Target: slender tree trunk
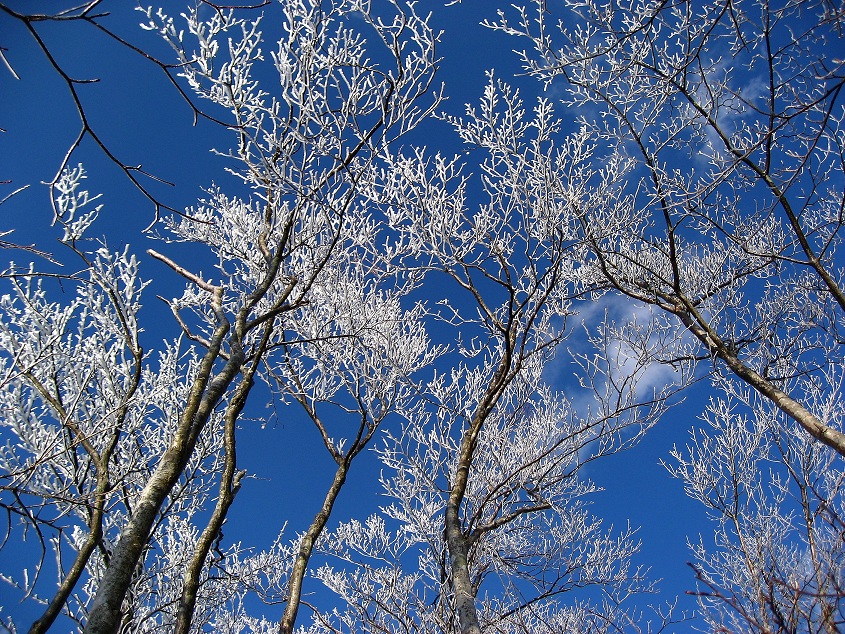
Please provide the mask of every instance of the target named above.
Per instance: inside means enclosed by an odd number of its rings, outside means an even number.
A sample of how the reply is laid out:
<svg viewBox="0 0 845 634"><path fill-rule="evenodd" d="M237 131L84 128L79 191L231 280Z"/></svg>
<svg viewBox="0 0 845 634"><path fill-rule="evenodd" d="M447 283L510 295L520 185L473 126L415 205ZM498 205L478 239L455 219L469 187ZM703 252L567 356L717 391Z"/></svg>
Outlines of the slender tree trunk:
<svg viewBox="0 0 845 634"><path fill-rule="evenodd" d="M334 504L346 480L349 464L345 459L338 467L332 483L327 493L323 504L302 540L288 585L288 592L287 603L280 626L280 634L292 634L301 600L302 586L308 563L313 552L314 544L321 534L330 516Z"/></svg>
<svg viewBox="0 0 845 634"><path fill-rule="evenodd" d="M457 467L451 487L445 515L445 529L447 545L449 552L453 589L455 595L456 609L462 634L482 634L475 601L475 593L472 586L468 558L468 540L461 527L460 511L465 495L475 450L482 427L509 383L519 368L519 361L511 369L511 362L513 358L514 332L508 328L505 344L505 351L497 369L477 407L469 426L462 439Z"/></svg>
<svg viewBox="0 0 845 634"><path fill-rule="evenodd" d="M489 401L489 407L479 407L462 439L460 456L447 503L445 518L445 533L449 555L456 609L462 634L482 634L475 604L475 594L473 590L469 571L468 552L468 543L461 526L460 510L465 494L478 436L495 399L491 395L488 387L488 398L481 402Z"/></svg>
<svg viewBox="0 0 845 634"><path fill-rule="evenodd" d="M225 460L219 490L217 503L210 519L199 539L192 558L184 577L183 588L179 604L174 634L188 634L194 614L202 569L213 542L217 539L228 512L240 487L241 473L236 473L237 461L235 427L237 420L246 404L248 396L254 384L254 376L260 359L265 352L274 328L272 322L265 327L261 342L253 356L254 360L245 373L226 409L225 418L224 442Z"/></svg>
<svg viewBox="0 0 845 634"><path fill-rule="evenodd" d="M340 462L332 483L327 493L322 506L303 537L288 584L287 603L279 628L280 634L292 634L301 600L302 584L313 549L315 543L323 531L332 511L333 506L346 480L350 463L349 455Z"/></svg>
<svg viewBox="0 0 845 634"><path fill-rule="evenodd" d="M738 376L761 394L771 400L777 407L800 425L813 437L836 451L841 455L845 457L845 434L826 425L817 417L799 402L746 365L733 354L720 354L720 356L734 372Z"/></svg>
<svg viewBox="0 0 845 634"><path fill-rule="evenodd" d="M29 634L43 634L49 630L62 610L68 598L86 567L91 555L102 537L102 492L98 491L98 502L93 515L91 531L82 546L79 550L72 566L68 573L62 581L56 593L51 600L47 608L41 617L33 623L29 630Z"/></svg>
<svg viewBox="0 0 845 634"><path fill-rule="evenodd" d="M241 368L244 359L243 352L233 349L228 360L220 372L209 382L212 368L218 357L221 343L229 328L228 321L218 325L211 346L204 356L186 407L170 445L142 491L131 517L123 532L101 580L84 630L85 634L116 634L120 625L121 607L130 586L133 573L141 557L162 504L179 478L193 451L198 437L215 407Z"/></svg>
<svg viewBox="0 0 845 634"><path fill-rule="evenodd" d="M684 306L675 312L687 328L714 354L724 361L733 373L762 395L773 402L780 410L795 421L810 435L836 451L845 457L845 434L824 424L821 420L799 402L742 361L734 351L708 326L702 317L692 310L690 306Z"/></svg>
<svg viewBox="0 0 845 634"><path fill-rule="evenodd" d="M101 453L97 452L80 431L78 425L69 423L68 426L88 453L96 467L96 486L89 521L89 535L78 551L73 564L48 605L43 615L30 626L29 634L43 634L50 629L66 604L68 598L88 565L91 555L100 543L103 535L102 521L106 504L106 495L111 486L109 471L109 463L121 433L122 424L128 412L128 404L136 392L140 380L143 352L141 348L133 343L134 339L131 333L127 331L127 340L136 363L132 381L123 404L118 411L117 424L110 441ZM57 400L54 405L61 414L61 419L67 421L72 419ZM110 293L115 306L119 305L117 299Z"/></svg>
<svg viewBox="0 0 845 634"><path fill-rule="evenodd" d="M235 424L246 402L247 396L253 385L252 376L256 362L248 375L239 385L233 398L226 410L224 443L225 459L216 506L196 545L190 562L184 576L183 586L178 608L174 634L188 634L194 614L201 575L208 554L214 542L218 537L224 521L240 487L240 480L243 474L236 473L237 459L235 437Z"/></svg>
<svg viewBox="0 0 845 634"><path fill-rule="evenodd" d="M462 634L482 634L475 604L475 597L469 573L467 541L461 530L459 512L459 507L450 496L446 513L446 535L449 552L456 609Z"/></svg>

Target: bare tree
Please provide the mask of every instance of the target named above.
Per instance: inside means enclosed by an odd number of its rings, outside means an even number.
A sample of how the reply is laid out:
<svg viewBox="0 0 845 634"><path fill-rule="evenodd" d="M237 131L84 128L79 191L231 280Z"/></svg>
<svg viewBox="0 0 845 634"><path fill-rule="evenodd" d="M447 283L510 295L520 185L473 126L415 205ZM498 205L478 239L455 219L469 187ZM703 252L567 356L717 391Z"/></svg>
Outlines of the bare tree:
<svg viewBox="0 0 845 634"><path fill-rule="evenodd" d="M301 597L303 583L313 550L329 519L334 505L347 478L353 460L365 449L388 415L406 414L415 394L412 377L419 369L430 367L439 352L429 346L420 305L408 311L401 309L402 301L415 284L390 284L391 288L382 288L373 272L378 266L368 257L357 257L334 270L330 293L318 310L309 310L295 329L305 341L298 345L294 341L286 347L284 359L275 365L271 362L269 371L289 397L300 404L316 427L337 468L320 510L298 543L298 552L290 574L285 610L280 627L281 632L293 632ZM378 259L384 258L377 250L372 253ZM339 418L349 432L337 424ZM376 238L377 232L367 237Z"/></svg>
<svg viewBox="0 0 845 634"><path fill-rule="evenodd" d="M551 631L563 625L610 628L611 620L586 604L564 607L558 597L579 588L595 586L618 598L646 588L647 583L628 561L639 546L630 529L614 536L605 532L584 505L595 486L577 475L582 465L634 443L666 408L668 394L688 380L685 372L659 389L642 381L658 350L664 353L668 345L649 324L637 329L647 346L623 348L614 324L591 325L590 352L577 357L584 395L581 399L552 390L542 375L572 330L566 326L577 299L593 289L591 273L578 265L583 249L571 205L559 204L559 187L582 188L579 159L589 147L587 136L573 137L560 147L552 141L560 126L548 102L541 99L530 118L516 92L492 77L479 107L467 109L467 119L447 118L467 145L480 154L480 196L485 202L474 208L467 198L474 181L462 173L461 162L417 153L392 157L383 186L374 187L370 197L384 206L389 220L442 288L441 309L433 315L457 342L453 366L430 381L418 412L378 452L393 475L383 475L383 486L393 502L382 517L346 525L328 537L325 551L343 564L319 569L318 576L346 602L347 609L315 614L313 631L402 630L481 632L487 631ZM419 567L405 570L402 562L419 558Z"/></svg>
<svg viewBox="0 0 845 634"><path fill-rule="evenodd" d="M55 282L26 270L10 273L14 294L3 296L2 346L4 362L2 391L5 430L15 442L6 445L2 459L3 506L10 520L4 545L16 543L11 516L21 518L24 530L37 536L43 554L23 580L11 579L27 595L43 602L46 610L29 631L46 632L62 612L83 624L100 577L110 562L122 528L133 515L139 494L174 436L178 411L184 406L199 359L177 341L167 344L154 360L143 353L139 341L140 294L147 283L140 278L138 263L126 248L116 254L100 243L92 253L82 233L95 219L94 198L81 189L84 172L78 169L66 173L55 186L61 197L56 201L64 242L83 266L81 274L62 278L62 289L76 292L71 301L63 305L50 300ZM213 422L198 436L195 450L157 517L146 547L146 565L133 573L122 628L137 631L154 630L158 621L156 613L178 599L180 590L172 571L184 567L187 548L175 550L167 544L193 542L191 517L207 503L219 473L226 440L220 413L214 413ZM224 595L247 579L232 568ZM55 571L58 584L55 594L39 597ZM56 561L54 572L48 559Z"/></svg>
<svg viewBox="0 0 845 634"><path fill-rule="evenodd" d="M212 187L196 208L164 223L170 240L204 244L217 270L212 279L155 250L149 253L188 281L184 295L169 302L189 352L175 343L150 371L138 343L135 316L142 284L136 280L136 263L127 252L113 255L104 245L90 252L80 240L95 216L79 211L90 196L79 188L82 170L65 171L56 184L56 213L66 230L64 239L84 260L79 299L67 308L47 303L45 292L32 280L19 287L21 309L6 301L12 324L5 330L5 393L24 421L36 407L37 435L17 417L4 421L26 446L4 474L14 501L5 506L24 514L33 526L72 536L69 547L78 553L70 571L59 570L62 587L35 631L46 629L59 611L69 612L91 632L139 631L171 626L187 632L196 613L207 623L225 618L214 607L232 602L233 592L213 583L209 566L233 564L226 577L238 586L285 583L267 568L284 568L285 547L247 558L237 552L221 553L217 544L222 523L243 480L235 456L235 427L263 363L279 376L277 356L293 368L309 355L292 353L290 347L321 349L315 337L344 341L376 358L388 342L398 343L425 336L409 327L405 340L395 337L414 318L399 311L397 295L379 281L375 265L386 258L373 252L368 213L357 184L387 145L425 119L440 97L430 90L436 36L411 5L389 1L374 9L367 2L293 2L277 9L286 30L270 60L261 53L260 17L242 17L232 9L199 7L185 15L187 34L161 11L148 10L145 28L160 32L179 54L178 67L192 92L231 113L235 144L223 153L232 159L232 172L242 178L246 197L229 196ZM382 371L352 355L333 361L329 350L319 359L327 381L372 381L353 393L363 418L357 439L345 452L341 441L323 439L345 470L402 394L398 385L428 353L410 345L381 362ZM100 321L116 324L103 352L59 348L95 334ZM218 499L204 530L194 532L191 519L205 505L213 480L219 480ZM283 390L313 409L313 399L331 399L332 394L309 395L307 379L298 389L288 382ZM274 95L262 90L258 77L262 62L276 73ZM341 306L332 292L341 274L349 274L350 292ZM136 436L122 419L133 413L133 425L156 430L158 441ZM58 452L67 458L69 475L55 483L53 457ZM42 329L22 322L39 317L60 322L44 341ZM170 391L168 398L144 391L146 373L148 382ZM53 487L25 487L42 471ZM331 363L359 364L330 378ZM68 597L85 577L76 608L69 607ZM364 35L343 25L350 17L375 45L366 45ZM71 508L81 517L83 532L67 517ZM334 319L315 332L316 314ZM191 549L169 549L177 535ZM29 352L26 337L33 336L40 347ZM65 333L68 327L82 328L76 338ZM288 601L294 619L299 597ZM142 470L130 455L144 455ZM72 376L55 367L70 363ZM197 51L189 51L188 38L195 38ZM291 584L305 573L296 567ZM118 395L100 399L105 389ZM120 449L128 442L135 454ZM125 358L124 366L106 367Z"/></svg>
<svg viewBox="0 0 845 634"><path fill-rule="evenodd" d="M721 396L714 398L703 418L711 427L695 433L686 451L675 450L672 472L684 481L689 494L714 512L717 539L693 543L698 592L708 624L714 631L833 632L842 628L843 585L841 460L845 452L842 415L843 303L841 245L845 194L845 146L842 141L844 61L837 51L843 28L841 8L825 2L720 2L569 3L563 16L553 16L544 1L488 23L491 28L526 39L534 51L520 53L525 68L582 113L579 124L594 142L595 189L605 197L585 196L576 202L598 282L671 315L699 348L686 350L689 359L712 360L712 381Z"/></svg>
<svg viewBox="0 0 845 634"><path fill-rule="evenodd" d="M809 409L819 391L832 395L836 382L829 381L842 363L841 332L845 300L837 252L842 236L845 163L842 138L844 61L836 52L843 28L841 10L827 2L634 2L611 6L600 2L573 2L557 23L542 0L531 11L521 7L512 21L503 13L489 27L526 39L535 51L521 54L526 71L567 94L563 101L571 107L594 108L597 116L582 115L581 122L596 142L596 156L605 162L599 186L610 200L597 208L583 207L583 231L592 248L593 262L608 284L629 296L668 311L701 343L702 355L716 358L735 376L774 403L808 433L845 456L845 436L821 411ZM809 394L785 390L792 376L806 375L813 386Z"/></svg>
<svg viewBox="0 0 845 634"><path fill-rule="evenodd" d="M729 384L725 398L712 401L703 417L709 428L693 434L686 448L673 451L671 473L683 480L687 493L710 509L716 528L714 539L702 538L691 544L695 560L693 566L699 585L697 593L707 624L715 631L810 632L833 634L845 626L845 525L843 521L843 488L845 477L840 457L805 434L795 435L781 411L755 393ZM841 420L841 409L834 415Z"/></svg>

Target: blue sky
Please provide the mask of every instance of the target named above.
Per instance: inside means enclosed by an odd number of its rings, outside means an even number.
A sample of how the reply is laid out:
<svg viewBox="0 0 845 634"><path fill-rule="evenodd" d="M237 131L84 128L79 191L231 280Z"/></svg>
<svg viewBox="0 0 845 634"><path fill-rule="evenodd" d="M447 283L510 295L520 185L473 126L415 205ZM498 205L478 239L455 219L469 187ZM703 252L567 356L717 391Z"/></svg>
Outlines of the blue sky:
<svg viewBox="0 0 845 634"><path fill-rule="evenodd" d="M46 24L38 27L61 64L76 78L100 78L98 83L79 87L93 127L112 151L128 164L142 164L147 171L174 183L173 187L147 180L142 181L165 203L180 210L197 201L203 187L215 182L223 186L238 186L224 171L225 161L209 152L209 147L229 142L224 130L204 120L193 126L191 113L159 69L84 25ZM57 253L59 232L50 226L51 214L45 182L51 180L65 150L79 131L79 123L66 89L19 23L0 13L0 43L20 80L0 65L0 147L0 182L0 198L24 184L30 187L0 207L0 230L15 229L11 239ZM662 578L662 595L643 603L670 600L681 594L681 607L691 608L695 603L682 593L695 587L685 540L710 531L702 508L684 496L681 483L672 479L660 464L674 444L683 445L704 404L702 391L689 390L684 403L671 410L638 447L592 464L585 473L606 490L595 497L593 510L609 524L639 526L643 547L636 563L651 567L654 578ZM267 547L285 520L290 534L306 527L318 505L331 472L322 470L331 463L324 451L317 459L286 450L300 445L303 434L316 437L315 431L286 409L263 428L258 421L270 412L255 404L247 413L240 444L240 465L260 477L247 481L232 510L225 538ZM444 108L451 114L462 114L464 102L478 100L486 80L485 71L495 67L497 77L508 78L519 69L511 49L515 41L477 25L483 17L494 17L493 2L466 0L461 4L447 9L432 1L435 25L444 31L439 53L443 60L440 75L449 99ZM112 246L128 243L139 254L158 244L141 232L153 220L153 207L88 139L71 161L84 163L89 173L89 189L103 194L104 211L91 233L105 235ZM176 324L155 295L174 296L183 283L163 265L142 257L142 276L154 280L145 303L146 348L177 334ZM383 501L371 485L381 466L368 454L355 463L349 483L336 510L335 521L374 512ZM116 11L108 23L121 34L164 57L169 52L152 35L135 28L141 16L116 3L105 3ZM432 122L408 142L427 143L432 150L455 151L457 141L444 123ZM517 79L528 104L542 91L539 83ZM6 587L0 589L6 614L24 615L26 608L12 602ZM0 553L0 568L14 569L18 561L7 549ZM27 253L4 251L4 260L28 261ZM176 14L182 3L170 1L165 8ZM10 5L25 8L32 4L23 0ZM689 631L686 624L674 631Z"/></svg>

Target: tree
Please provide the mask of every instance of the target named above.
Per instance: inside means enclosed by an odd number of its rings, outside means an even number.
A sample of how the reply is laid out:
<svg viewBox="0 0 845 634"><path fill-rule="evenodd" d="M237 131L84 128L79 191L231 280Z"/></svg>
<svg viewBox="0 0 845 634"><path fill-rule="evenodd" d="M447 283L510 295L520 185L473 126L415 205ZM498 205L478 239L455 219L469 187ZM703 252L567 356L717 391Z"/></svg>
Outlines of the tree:
<svg viewBox="0 0 845 634"><path fill-rule="evenodd" d="M695 432L686 451L674 450L672 472L684 481L688 493L711 510L717 523L715 544L693 544L701 604L709 626L718 631L834 632L842 626L841 459L845 454L841 388L843 303L841 245L845 191L842 87L843 61L837 50L843 26L841 9L824 2L719 2L571 3L557 23L544 2L536 2L533 11L518 7L515 19L502 12L489 27L528 40L534 51L520 53L525 70L566 95L563 102L583 113L579 122L597 144L590 161L603 161L594 185L606 198L599 206L579 202L583 234L598 276L607 287L671 315L700 348L687 353L712 362L713 384L722 395L714 397L703 417L712 429Z"/></svg>
<svg viewBox="0 0 845 634"><path fill-rule="evenodd" d="M279 629L283 632L292 632L298 611L304 578L315 546L325 528L353 461L369 444L388 415L408 415L416 392L413 377L420 369L430 367L440 351L430 346L420 304L407 311L401 307L402 300L416 285L412 279L396 285L396 272L387 271L388 285L379 279L376 271L385 254L371 247L369 255L348 251L330 274L331 285L314 293L322 295L318 309L315 305L289 328L301 338L302 344L286 346L284 358L275 363L270 359L268 374L278 382L284 394L301 405L318 430L326 449L338 466L320 510L306 531L299 539L296 560L291 570L285 612ZM368 218L356 218L356 229L370 247L380 243L378 229L371 223L372 232L362 230ZM332 419L352 419L341 427ZM332 427L343 436L337 437L331 431ZM347 428L356 430L350 435Z"/></svg>
<svg viewBox="0 0 845 634"><path fill-rule="evenodd" d="M845 527L843 523L843 469L840 457L805 434L794 434L786 417L769 401L733 383L725 387L726 396L711 401L703 417L709 428L693 434L685 450L675 449L670 470L683 481L688 494L710 509L715 525L715 539L702 539L692 545L699 600L707 623L714 631L815 632L830 634L841 630L845 621L843 558L845 554Z"/></svg>
<svg viewBox="0 0 845 634"><path fill-rule="evenodd" d="M826 46L842 27L841 12L827 3L573 3L503 12L486 26L530 42L521 62L548 93L528 106L497 70L491 73L480 103L459 116L442 112L444 92L434 86L438 35L416 5L400 0L293 0L242 11L203 0L178 20L153 7L143 11L143 29L162 37L177 59L166 63L108 30L98 0L44 17L0 6L0 11L25 25L70 90L85 135L130 175L88 123L77 86L37 34L41 21L80 23L96 28L165 70L197 114L227 125L232 144L215 150L228 162L229 183L209 184L196 206L157 217L157 244L140 263L131 249L92 239L102 214L81 167L69 168L69 153L50 190L67 268L10 265L0 306L0 428L0 503L8 516L7 550L34 534L38 553L22 578L7 578L45 610L31 631L47 631L62 613L89 632L201 631L650 632L665 630L678 618L670 605L650 624L631 601L655 587L634 559L640 545L634 527L607 528L588 506L596 487L585 467L637 443L690 383L707 384L713 397L687 448L673 450L668 468L715 519L715 537L693 543L693 574L703 622L713 630L833 632L842 627L843 577L841 259L837 254L845 188L841 94L843 62ZM292 538L280 516L274 543L260 551L222 534L250 477L237 458L256 400L270 398L283 418L305 418L314 442L293 449L313 460L326 456L326 489ZM167 301L177 335L153 349L144 334L142 266L186 283L183 291ZM381 462L379 485L389 502L374 514L335 518L341 492L369 447ZM277 622L254 612L256 600L280 606ZM600 316L595 304L625 307L628 317ZM267 26L280 25L282 35L264 51ZM555 111L559 96L577 124ZM423 132L441 147L419 147Z"/></svg>
<svg viewBox="0 0 845 634"><path fill-rule="evenodd" d="M134 515L142 490L178 432L177 419L190 395L190 378L199 372L199 356L178 341L167 343L154 361L144 355L139 342L140 295L147 283L140 279L138 262L126 249L116 254L101 244L92 252L84 251L83 229L95 221L98 209L88 210L93 198L80 188L85 172L76 168L57 182L59 223L64 229L64 242L83 264L83 272L62 282L65 289L75 288L75 298L64 306L49 300L49 278L37 282L32 271L10 271L15 294L3 296L2 348L4 352L3 398L6 428L17 442L6 446L3 456L3 505L8 514L17 514L38 537L43 552L23 590L36 597L45 567L45 551L52 550L57 563L58 592L45 598L46 610L30 631L46 631L62 611L75 620L84 621L104 570L109 566L121 532ZM150 538L144 545L146 565L132 576L122 627L139 631L154 629L158 611L179 600L178 572L186 565L190 549L173 548L173 544L196 542L192 518L206 505L224 464L233 461L231 410L211 414L213 422L199 433L177 483L156 518ZM228 584L252 583L242 572L251 568L245 564L228 578ZM224 568L240 555L235 548L216 566ZM266 562L250 571L254 577L276 563ZM218 587L217 600L232 591ZM229 485L241 475L229 473ZM62 562L70 555L67 570Z"/></svg>
<svg viewBox="0 0 845 634"><path fill-rule="evenodd" d="M159 421L147 410L167 400L146 389L147 402L137 398L146 358L137 341L136 314L141 282L107 276L98 268L136 269L132 256L112 254L104 245L87 252L82 235L96 214L78 214L91 197L79 189L82 170L66 170L58 181L57 218L66 229L63 240L82 258L91 281L82 283L81 298L66 309L47 304L40 286L27 281L19 293L23 308L8 302L10 324L5 330L6 392L28 424L9 418L7 430L30 448L14 458L5 475L11 508L38 528L59 533L52 543L58 558L67 547L79 554L69 573L59 566L61 589L36 631L48 628L85 571L92 600L74 614L89 632L137 631L145 629L143 600L151 600L150 613L186 632L195 611L199 584L218 554L211 551L244 474L236 470L235 428L260 368L274 353L284 355L295 379L304 362L284 350L314 336L313 323L298 311L338 312L319 336L355 338L364 350L373 350L366 338L388 340L403 322L378 320L379 311L398 309L371 268L362 280L349 271L351 288L366 293L371 306L338 306L326 288L336 282L338 267L356 260L362 268L386 259L368 243L378 233L360 231L370 223L356 185L388 144L417 125L438 102L438 94L429 90L434 66L434 34L410 6L389 2L375 11L360 2L305 2L279 8L287 31L272 59L281 91L276 98L263 91L255 75L262 58L260 19L248 20L230 10L197 8L186 16L188 34L196 38L198 50L190 53L182 31L164 13L148 10L146 28L160 32L180 55L179 68L193 93L229 113L236 142L227 154L244 185L245 197L227 196L215 188L185 218L165 221L174 240L203 244L216 262L217 284L154 250L149 253L189 282L183 296L168 303L192 350L185 362L178 343L171 344L149 381L184 387ZM160 591L168 575L146 574L145 561L169 557L163 526L191 520L205 504L210 477L219 478L220 494L205 529L191 540L194 552L166 563L185 573L181 592L174 597ZM390 394L410 369L399 354L374 394L356 391L363 413L369 416L349 452L325 438L346 469L401 393ZM100 326L115 323L102 353L67 348ZM129 409L135 426L152 422L161 435L160 442L142 442L123 426ZM137 468L119 449L122 443L138 444L148 476L138 481ZM70 476L52 477L55 441L62 441ZM369 50L362 36L342 25L351 13L382 48ZM34 311L58 322L46 340L31 326ZM281 564L278 551L258 568L242 559L236 563L253 576ZM83 518L81 527L57 522L72 509ZM27 488L34 474L47 470L48 485ZM6 274L13 279L32 279L37 274L13 269ZM101 394L106 389L118 392L115 404ZM372 369L350 366L340 379L350 381L347 373ZM191 537L192 527L183 524L180 538ZM70 486L76 497L67 501L61 493ZM309 399L307 384L294 394ZM103 551L100 560L91 559L95 546ZM393 331L369 332L386 323ZM196 476L205 488L188 487ZM357 321L359 332L343 330ZM405 350L411 364L417 351ZM70 545L61 536L73 532ZM81 329L76 337L65 329Z"/></svg>
<svg viewBox="0 0 845 634"><path fill-rule="evenodd" d="M516 92L491 78L479 108L467 108L467 119L447 118L467 146L481 154L480 206L469 203L472 181L462 173L460 162L418 152L389 159L382 185L368 195L383 207L391 225L437 278L452 283L435 317L453 330L448 338L457 342L457 361L427 385L425 406L403 426L401 434L389 434L379 453L390 474L381 481L393 504L364 523L355 520L334 532L323 550L353 568L324 566L317 574L347 605L347 609L316 615L313 631L400 631L420 627L425 631L539 631L562 626L611 628L610 607L582 603L571 609L557 605L557 596L581 588L598 587L617 600L647 587L641 572L631 568L630 559L639 547L631 529L611 536L587 510L585 501L596 488L578 473L582 465L634 444L667 407L669 394L688 380L686 372L657 389L642 380L657 348L664 350L670 343L630 324L649 344L621 349L614 324L595 326L592 352L579 358L585 404L575 406L576 396L555 391L542 375L572 331L567 325L575 300L592 289L591 274L579 265L583 248L577 235L578 219L559 199L584 185L578 160L590 146L584 134L556 146L553 139L560 128L548 102L541 99L530 118ZM423 563L407 572L402 564L414 552Z"/></svg>
<svg viewBox="0 0 845 634"><path fill-rule="evenodd" d="M805 431L845 456L845 435L820 412L809 409L819 390L829 394L841 360L840 333L845 304L837 258L843 219L842 60L831 53L842 32L842 15L827 2L738 3L632 3L612 9L599 2L573 3L567 20L550 27L545 2L537 1L534 17L523 7L513 23L503 14L490 27L528 39L536 54L522 53L525 70L551 86L563 82L570 107L598 107L601 116L580 119L607 158L600 188L615 200L596 209L582 208L584 235L592 247L594 263L612 288L670 313L699 341L705 355L718 359L732 374L772 401Z"/></svg>

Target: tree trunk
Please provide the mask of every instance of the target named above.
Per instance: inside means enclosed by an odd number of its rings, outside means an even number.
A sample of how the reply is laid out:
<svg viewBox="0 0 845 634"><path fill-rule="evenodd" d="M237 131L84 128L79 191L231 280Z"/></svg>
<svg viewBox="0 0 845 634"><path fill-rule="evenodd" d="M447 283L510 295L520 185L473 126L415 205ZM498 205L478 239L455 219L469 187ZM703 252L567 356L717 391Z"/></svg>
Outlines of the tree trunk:
<svg viewBox="0 0 845 634"><path fill-rule="evenodd" d="M29 630L29 634L44 634L49 630L64 607L68 598L82 574L85 570L91 555L102 537L102 501L98 499L98 506L95 511L92 529L83 545L80 549L70 570L62 582L43 615L33 623Z"/></svg>
<svg viewBox="0 0 845 634"><path fill-rule="evenodd" d="M280 634L292 634L301 600L302 584L313 549L315 543L321 534L331 514L333 506L346 480L350 459L348 455L340 462L332 483L327 493L322 506L303 537L288 584L287 603L279 628Z"/></svg>
<svg viewBox="0 0 845 634"><path fill-rule="evenodd" d="M218 537L229 510L240 487L240 479L244 473L236 474L237 458L235 436L235 427L237 420L245 405L248 394L254 384L253 377L257 362L253 362L251 369L238 386L234 395L226 410L224 443L225 461L220 483L217 503L213 512L195 547L193 555L184 576L183 587L179 602L174 634L188 634L194 614L201 575L208 554L214 542Z"/></svg>
<svg viewBox="0 0 845 634"><path fill-rule="evenodd" d="M475 598L469 573L467 541L461 530L460 524L459 509L450 497L446 513L446 534L451 566L453 588L455 596L456 611L459 619L461 634L482 634L475 604Z"/></svg>
<svg viewBox="0 0 845 634"><path fill-rule="evenodd" d="M163 502L174 486L193 448L192 445L181 452L171 446L165 454L142 493L130 520L123 532L107 567L99 586L84 630L85 634L116 634L120 625L121 607L131 582L132 575L147 542L154 522Z"/></svg>
<svg viewBox="0 0 845 634"><path fill-rule="evenodd" d="M824 424L821 420L799 402L746 364L736 354L686 301L686 304L674 311L687 328L714 354L725 362L732 372L763 396L770 400L783 412L795 421L811 436L833 449L841 455L845 457L845 434Z"/></svg>
<svg viewBox="0 0 845 634"><path fill-rule="evenodd" d="M512 352L514 345L514 331L508 328L504 354L499 365L478 405L468 428L465 432L461 443L460 454L455 475L451 487L445 515L445 530L450 559L453 588L455 595L456 609L462 634L482 634L475 604L475 596L470 577L468 557L468 541L461 528L460 510L466 491L475 450L482 427L509 383L520 367L519 359L511 369Z"/></svg>
<svg viewBox="0 0 845 634"><path fill-rule="evenodd" d="M221 341L229 329L228 322L223 322L216 328L211 346L204 356L185 409L170 445L141 493L133 513L124 530L100 582L84 630L85 634L116 634L120 625L121 608L131 583L132 576L149 538L154 523L163 503L178 480L194 449L197 439L219 401L241 368L244 359L243 352L233 350L221 371L209 382L211 371L219 353Z"/></svg>

